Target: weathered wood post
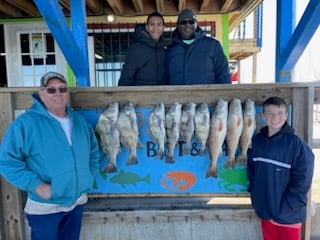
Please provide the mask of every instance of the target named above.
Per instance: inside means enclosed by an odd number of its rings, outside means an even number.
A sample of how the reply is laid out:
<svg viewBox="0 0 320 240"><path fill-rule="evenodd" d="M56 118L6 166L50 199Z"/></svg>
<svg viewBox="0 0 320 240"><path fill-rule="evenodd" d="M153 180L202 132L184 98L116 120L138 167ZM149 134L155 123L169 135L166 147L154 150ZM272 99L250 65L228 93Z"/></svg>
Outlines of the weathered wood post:
<svg viewBox="0 0 320 240"><path fill-rule="evenodd" d="M21 191L16 188L0 177L0 194L1 192L0 203L0 239L11 239L20 240L25 239L24 232L24 220L22 208L22 204ZM0 110L1 108L0 117L0 139L1 139L6 129L13 120L14 112L14 108L13 93L8 92L0 94Z"/></svg>

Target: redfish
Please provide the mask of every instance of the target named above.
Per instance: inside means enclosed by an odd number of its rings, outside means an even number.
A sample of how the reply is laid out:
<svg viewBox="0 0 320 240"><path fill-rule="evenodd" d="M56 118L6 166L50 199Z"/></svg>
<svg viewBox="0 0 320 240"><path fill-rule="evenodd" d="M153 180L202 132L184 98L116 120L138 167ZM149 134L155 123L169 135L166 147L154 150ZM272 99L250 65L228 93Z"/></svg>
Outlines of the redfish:
<svg viewBox="0 0 320 240"><path fill-rule="evenodd" d="M218 158L222 153L222 147L226 137L227 129L228 105L228 102L223 100L224 99L218 99L218 100L211 118L210 123L210 133L208 141L210 161L210 164L207 170L206 177L207 178L211 176L212 177L217 177L217 162Z"/></svg>
<svg viewBox="0 0 320 240"><path fill-rule="evenodd" d="M254 102L250 99L247 99L244 104L243 117L243 128L242 133L240 139L240 148L241 154L238 160L245 164L247 160L247 151L251 144L252 139L256 126L255 114L256 114Z"/></svg>
<svg viewBox="0 0 320 240"><path fill-rule="evenodd" d="M243 118L242 107L240 99L234 99L230 102L229 107L228 117L227 124L227 134L226 138L227 144L228 159L225 166L234 167L235 161L235 157L236 151L239 145L239 141L243 128Z"/></svg>

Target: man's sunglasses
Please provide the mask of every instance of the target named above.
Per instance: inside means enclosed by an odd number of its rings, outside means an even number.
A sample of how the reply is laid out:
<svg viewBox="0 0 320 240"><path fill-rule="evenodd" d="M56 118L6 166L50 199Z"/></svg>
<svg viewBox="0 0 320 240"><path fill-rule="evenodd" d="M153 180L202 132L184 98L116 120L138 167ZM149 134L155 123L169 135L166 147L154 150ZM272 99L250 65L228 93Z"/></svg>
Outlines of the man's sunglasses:
<svg viewBox="0 0 320 240"><path fill-rule="evenodd" d="M46 90L48 94L53 94L57 92L58 90L60 93L64 93L68 92L69 88L68 90L68 87L62 87L58 88L43 88L40 90Z"/></svg>
<svg viewBox="0 0 320 240"><path fill-rule="evenodd" d="M195 24L196 21L194 20L184 20L180 22L181 25L185 25L190 24L191 25Z"/></svg>

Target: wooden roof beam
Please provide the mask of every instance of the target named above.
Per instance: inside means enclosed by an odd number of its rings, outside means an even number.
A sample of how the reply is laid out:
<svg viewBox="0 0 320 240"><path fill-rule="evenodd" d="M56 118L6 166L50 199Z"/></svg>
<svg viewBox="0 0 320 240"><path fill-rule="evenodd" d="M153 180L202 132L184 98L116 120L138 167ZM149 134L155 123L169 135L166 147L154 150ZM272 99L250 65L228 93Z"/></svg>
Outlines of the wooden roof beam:
<svg viewBox="0 0 320 240"><path fill-rule="evenodd" d="M134 6L136 13L141 14L144 12L144 5L142 1L143 0L133 0L132 2Z"/></svg>
<svg viewBox="0 0 320 240"><path fill-rule="evenodd" d="M178 12L180 12L184 9L186 8L186 0L179 0L178 7Z"/></svg>
<svg viewBox="0 0 320 240"><path fill-rule="evenodd" d="M29 15L34 16L39 16L39 13L36 7L33 3L33 1L31 2L27 0L5 0L9 3L15 6L24 12L25 12Z"/></svg>
<svg viewBox="0 0 320 240"><path fill-rule="evenodd" d="M159 13L163 13L164 11L164 5L163 0L156 0L156 8Z"/></svg>
<svg viewBox="0 0 320 240"><path fill-rule="evenodd" d="M220 12L226 12L230 11L230 8L234 5L236 4L236 6L238 1L236 0L225 0L223 4L222 5Z"/></svg>
<svg viewBox="0 0 320 240"><path fill-rule="evenodd" d="M209 10L210 2L210 0L203 0L200 7L200 12L205 12Z"/></svg>
<svg viewBox="0 0 320 240"><path fill-rule="evenodd" d="M0 12L2 12L11 17L22 17L23 15L21 11L19 9L4 1L0 1Z"/></svg>
<svg viewBox="0 0 320 240"><path fill-rule="evenodd" d="M117 15L122 15L123 13L123 6L122 8L123 3L119 0L107 0L108 3L112 9L116 16Z"/></svg>
<svg viewBox="0 0 320 240"><path fill-rule="evenodd" d="M70 10L70 1L68 0L59 0L59 4L64 8L67 8L65 9Z"/></svg>
<svg viewBox="0 0 320 240"><path fill-rule="evenodd" d="M99 1L97 0L87 0L86 2L86 6L87 6L89 10L95 13L100 13L102 9L102 8Z"/></svg>

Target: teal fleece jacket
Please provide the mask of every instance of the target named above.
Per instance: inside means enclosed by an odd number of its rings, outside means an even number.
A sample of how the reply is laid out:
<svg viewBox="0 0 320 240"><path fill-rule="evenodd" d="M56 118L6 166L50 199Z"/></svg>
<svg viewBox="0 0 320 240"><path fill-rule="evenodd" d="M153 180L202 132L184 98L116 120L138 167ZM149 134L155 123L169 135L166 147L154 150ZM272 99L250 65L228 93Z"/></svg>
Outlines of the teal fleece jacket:
<svg viewBox="0 0 320 240"><path fill-rule="evenodd" d="M63 130L58 121L50 115L39 98L38 94L33 94L34 105L24 113L17 118L8 128L2 140L0 147L0 173L6 180L20 189L27 192L29 198L39 202L57 204L65 206L72 205L80 195L87 192L91 189L94 178L98 171L100 153L97 140L93 129L81 114L67 107L68 115L72 122L72 146L70 146ZM41 198L35 191L36 187L42 182L51 184L52 191L51 198L47 200Z"/></svg>

